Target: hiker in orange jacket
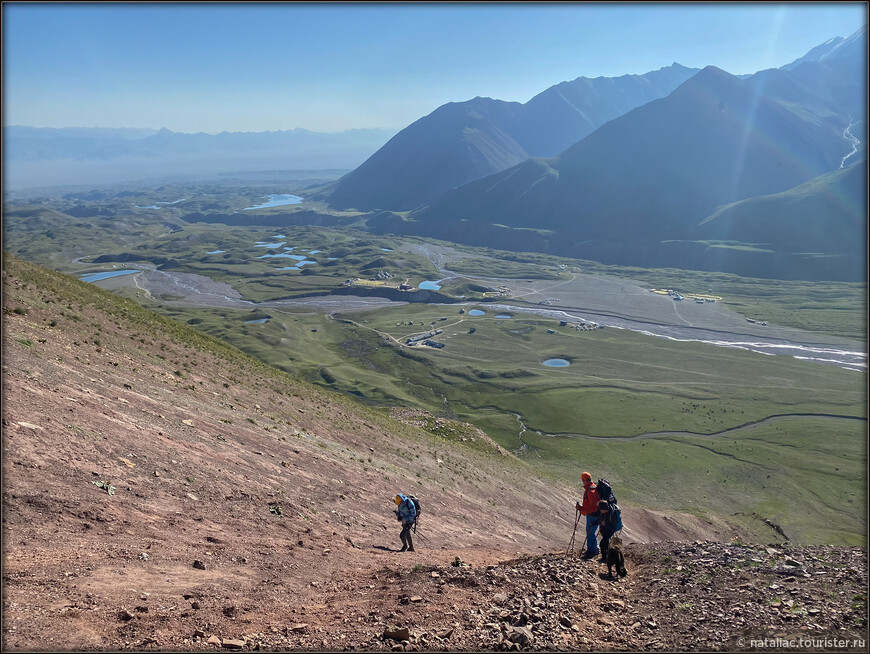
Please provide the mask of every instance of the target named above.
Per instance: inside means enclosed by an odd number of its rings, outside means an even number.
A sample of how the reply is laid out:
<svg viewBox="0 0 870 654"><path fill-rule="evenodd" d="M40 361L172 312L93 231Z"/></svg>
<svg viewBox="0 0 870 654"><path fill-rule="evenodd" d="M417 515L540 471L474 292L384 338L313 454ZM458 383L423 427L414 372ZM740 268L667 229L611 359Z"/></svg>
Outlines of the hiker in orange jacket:
<svg viewBox="0 0 870 654"><path fill-rule="evenodd" d="M596 486L592 481L592 475L588 472L584 471L581 475L581 480L584 486L584 492L582 504L578 502L575 507L582 515L586 516L586 542L587 550L583 558L590 559L599 554L599 548L596 536L598 526L597 522L593 516L598 510L598 503L601 499Z"/></svg>

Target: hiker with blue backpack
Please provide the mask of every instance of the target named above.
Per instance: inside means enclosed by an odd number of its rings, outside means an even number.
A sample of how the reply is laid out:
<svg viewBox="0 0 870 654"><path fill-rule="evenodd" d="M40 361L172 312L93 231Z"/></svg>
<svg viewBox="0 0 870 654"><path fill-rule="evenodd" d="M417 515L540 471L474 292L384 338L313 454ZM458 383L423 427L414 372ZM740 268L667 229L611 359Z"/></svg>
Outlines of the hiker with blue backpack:
<svg viewBox="0 0 870 654"><path fill-rule="evenodd" d="M400 533L400 538L402 542L402 548L398 551L403 552L407 551L414 552L414 548L411 535L411 528L416 526L416 523L419 512L414 496L407 496L403 494L397 494L394 499L395 503L398 507L394 512L399 520L402 524L402 529Z"/></svg>

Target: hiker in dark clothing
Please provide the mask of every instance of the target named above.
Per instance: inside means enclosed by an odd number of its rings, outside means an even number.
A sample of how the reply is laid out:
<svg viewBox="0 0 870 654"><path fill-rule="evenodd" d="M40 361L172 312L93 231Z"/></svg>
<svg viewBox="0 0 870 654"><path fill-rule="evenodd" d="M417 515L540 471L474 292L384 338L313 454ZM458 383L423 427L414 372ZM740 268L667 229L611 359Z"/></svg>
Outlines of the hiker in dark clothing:
<svg viewBox="0 0 870 654"><path fill-rule="evenodd" d="M600 545L601 557L600 562L607 562L607 553L611 537L623 527L621 516L621 511L617 504L613 503L609 503L605 500L598 501L598 510L592 516L593 520L599 527L601 538Z"/></svg>
<svg viewBox="0 0 870 654"><path fill-rule="evenodd" d="M401 494L397 494L394 499L398 508L394 511L398 520L402 522L402 529L400 536L402 543L402 548L398 551L402 552L409 551L413 552L414 548L411 536L411 528L415 523L417 516L416 508L411 498Z"/></svg>

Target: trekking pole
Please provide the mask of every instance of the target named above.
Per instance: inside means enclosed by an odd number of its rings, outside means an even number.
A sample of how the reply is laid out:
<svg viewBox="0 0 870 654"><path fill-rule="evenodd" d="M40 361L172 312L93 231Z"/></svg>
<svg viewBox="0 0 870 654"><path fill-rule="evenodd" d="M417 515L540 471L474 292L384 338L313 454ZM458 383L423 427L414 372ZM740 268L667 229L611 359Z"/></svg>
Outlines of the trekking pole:
<svg viewBox="0 0 870 654"><path fill-rule="evenodd" d="M583 546L581 550L580 554L581 558L584 555L587 548L589 533L588 535L588 531L584 540Z"/></svg>
<svg viewBox="0 0 870 654"><path fill-rule="evenodd" d="M569 544L566 550L566 558L570 550L573 556L574 551L576 530L579 523L580 516L580 512L575 510L575 521L574 526Z"/></svg>

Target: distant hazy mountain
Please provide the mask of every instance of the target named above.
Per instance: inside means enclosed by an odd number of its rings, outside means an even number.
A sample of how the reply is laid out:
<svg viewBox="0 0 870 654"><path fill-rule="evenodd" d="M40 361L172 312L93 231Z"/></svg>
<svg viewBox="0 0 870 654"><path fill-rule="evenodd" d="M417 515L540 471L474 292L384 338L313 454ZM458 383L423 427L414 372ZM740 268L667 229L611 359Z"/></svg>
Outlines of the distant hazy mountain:
<svg viewBox="0 0 870 654"><path fill-rule="evenodd" d="M697 227L720 207L755 197L782 193L838 169L853 147L845 132L854 117L866 118L866 77L854 73L866 62L866 31L862 50L859 38L839 41L836 55L820 61L804 61L789 70L767 70L743 80L710 66L688 80L668 96L639 107L609 122L555 158L531 160L447 192L428 206L411 213L411 222L383 216L371 224L380 231L401 231L478 244L550 252L616 263L704 268L707 263L692 256L681 242L716 236L724 238L728 230L715 227L729 222L720 217L701 228ZM797 247L792 234L766 240L768 250L785 254ZM746 220L733 218L729 223L742 229L731 240L756 238ZM788 277L801 273L790 268L795 261L780 257L781 268L766 273ZM827 207L821 199L803 206ZM855 216L836 218L843 225ZM842 176L854 182L854 170ZM799 226L809 229L809 216ZM852 236L863 241L863 230ZM813 218L823 223L825 213ZM807 198L806 188L797 194Z"/></svg>
<svg viewBox="0 0 870 654"><path fill-rule="evenodd" d="M627 75L615 78L580 78L553 86L523 104L479 97L465 102L444 105L402 130L364 163L324 192L322 196L337 208L409 210L430 202L449 189L513 166L533 156L554 156L607 122L643 104L665 96L698 71L676 64L644 75Z"/></svg>
<svg viewBox="0 0 870 654"><path fill-rule="evenodd" d="M4 130L4 138L50 140L66 138L93 139L101 139L105 140L116 139L126 140L143 138L157 133L158 129L148 128L96 128L80 127L46 128L23 126L6 126Z"/></svg>
<svg viewBox="0 0 870 654"><path fill-rule="evenodd" d="M141 179L147 177L261 170L318 169L349 169L359 165L394 134L393 130L359 129L336 133L318 133L301 129L267 132L223 132L215 135L203 133L192 134L173 132L169 130L134 129L74 128L55 129L14 126L4 128L3 137L6 183L8 188L62 184L80 184Z"/></svg>

